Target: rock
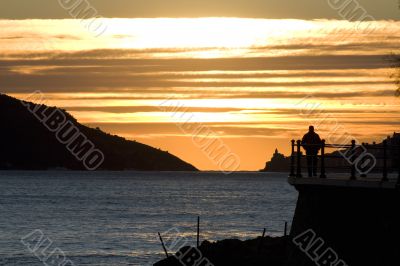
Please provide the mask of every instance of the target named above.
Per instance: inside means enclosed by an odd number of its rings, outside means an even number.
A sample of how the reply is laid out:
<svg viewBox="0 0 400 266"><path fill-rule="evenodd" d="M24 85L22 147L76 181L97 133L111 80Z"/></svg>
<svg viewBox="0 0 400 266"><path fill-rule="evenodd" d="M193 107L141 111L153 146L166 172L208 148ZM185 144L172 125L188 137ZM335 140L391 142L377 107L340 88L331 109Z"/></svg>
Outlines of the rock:
<svg viewBox="0 0 400 266"><path fill-rule="evenodd" d="M262 238L260 237L255 239L243 241L235 239L231 239L219 241L212 243L208 241L204 241L198 249L193 247L184 247L173 256L154 264L156 266L190 266L194 265L205 266L268 266L280 266L284 264L286 248L288 237L266 237Z"/></svg>

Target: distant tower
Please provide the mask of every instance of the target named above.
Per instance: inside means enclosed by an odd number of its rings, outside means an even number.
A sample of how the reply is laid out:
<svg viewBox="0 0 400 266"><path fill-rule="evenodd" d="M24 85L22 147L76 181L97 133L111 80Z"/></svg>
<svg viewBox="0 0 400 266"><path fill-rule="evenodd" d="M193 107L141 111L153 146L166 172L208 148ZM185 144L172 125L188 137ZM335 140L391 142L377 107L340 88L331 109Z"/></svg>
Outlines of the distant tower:
<svg viewBox="0 0 400 266"><path fill-rule="evenodd" d="M284 160L285 158L285 156L283 154L279 153L278 149L276 148L272 158L273 161L278 160Z"/></svg>

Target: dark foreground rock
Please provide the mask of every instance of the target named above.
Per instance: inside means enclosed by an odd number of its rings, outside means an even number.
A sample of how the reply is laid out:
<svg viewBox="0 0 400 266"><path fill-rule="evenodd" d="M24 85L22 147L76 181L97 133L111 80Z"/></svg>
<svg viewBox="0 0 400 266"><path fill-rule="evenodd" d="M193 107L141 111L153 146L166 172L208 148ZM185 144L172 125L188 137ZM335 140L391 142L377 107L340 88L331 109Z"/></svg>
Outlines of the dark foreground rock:
<svg viewBox="0 0 400 266"><path fill-rule="evenodd" d="M224 240L213 243L206 241L202 243L199 249L191 247L184 247L173 256L172 256L153 265L156 266L192 266L192 265L207 266L280 266L284 265L286 247L289 237L266 237L262 238L260 237L255 239L243 241L234 239L228 240Z"/></svg>

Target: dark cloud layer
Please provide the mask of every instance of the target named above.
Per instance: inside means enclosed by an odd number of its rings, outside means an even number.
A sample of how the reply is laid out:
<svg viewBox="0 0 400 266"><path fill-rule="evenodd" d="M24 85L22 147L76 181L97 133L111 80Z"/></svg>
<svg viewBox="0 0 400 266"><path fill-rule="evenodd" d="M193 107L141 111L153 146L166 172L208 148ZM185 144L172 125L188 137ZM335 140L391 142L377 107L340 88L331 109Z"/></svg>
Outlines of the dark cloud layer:
<svg viewBox="0 0 400 266"><path fill-rule="evenodd" d="M214 17L218 16L229 17L284 18L298 18L305 19L328 18L334 18L341 19L339 12L330 6L329 3L342 3L335 1L305 0L300 1L292 0L234 0L168 0L115 0L111 1L107 0L89 0L90 6L96 10L98 15L106 17L125 17L129 18L140 17ZM43 0L39 1L25 0L0 0L0 18L20 19L29 18L70 18L68 11L63 9L57 0ZM357 3L366 10L367 13L377 19L398 19L397 2L390 0L358 0ZM73 3L82 1L74 0ZM71 1L63 1L68 4Z"/></svg>
<svg viewBox="0 0 400 266"><path fill-rule="evenodd" d="M145 92L159 93L166 92L169 88L171 93L178 88L198 88L191 93L203 93L205 97L210 91L202 88L219 88L260 87L264 88L273 87L303 87L365 85L379 85L390 84L390 78L386 81L356 80L352 81L344 80L317 80L291 81L290 78L309 77L334 77L364 76L363 72L356 70L390 68L391 64L383 55L364 55L288 56L274 57L240 58L199 59L134 59L130 58L122 59L113 59L116 54L123 55L123 50L97 50L85 52L48 54L44 59L9 59L0 61L0 72L1 78L0 89L4 92L27 92L37 89L47 92L64 92L77 91L84 92L109 90L118 91ZM298 72L292 75L288 73L247 73L239 71L275 71L277 70L293 70ZM206 71L235 71L238 73L224 74L214 74L200 73ZM231 97L248 97L249 95L232 92ZM264 93L253 94L254 97L271 97ZM329 72L333 70L349 70L347 73ZM268 80L271 78L285 78L284 81ZM149 92L149 88L160 88L159 92L153 90ZM322 73L311 73L316 70L322 71ZM112 58L103 58L109 54ZM263 80L245 80L250 78ZM195 72L200 71L196 74L186 72ZM335 97L346 96L340 94ZM133 51L124 51L128 54ZM219 90L213 90L216 94ZM346 93L349 97L353 96Z"/></svg>
<svg viewBox="0 0 400 266"><path fill-rule="evenodd" d="M228 107L224 108L218 107L192 107L188 106L183 108L184 112L193 113L199 112L204 113L212 113L219 112L217 113L228 112L250 112L258 114L279 115L298 115L305 111L300 108L288 109L268 109L247 108L238 108ZM99 112L114 113L118 114L127 113L160 112L160 108L156 106L89 106L67 106L68 111L92 111ZM344 109L336 109L334 110L330 109L324 111L330 114L344 114L348 115L359 114L363 114L367 115L374 114L374 111L368 110L362 110L358 109L354 110ZM389 115L398 114L398 111L389 110L387 111L381 111L382 115Z"/></svg>

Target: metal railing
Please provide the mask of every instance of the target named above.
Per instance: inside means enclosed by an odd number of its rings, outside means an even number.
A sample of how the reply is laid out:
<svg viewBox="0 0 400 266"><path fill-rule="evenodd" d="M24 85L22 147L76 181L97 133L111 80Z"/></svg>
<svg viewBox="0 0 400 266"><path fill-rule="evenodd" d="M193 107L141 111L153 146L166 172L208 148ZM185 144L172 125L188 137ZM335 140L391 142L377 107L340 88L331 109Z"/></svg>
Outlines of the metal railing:
<svg viewBox="0 0 400 266"><path fill-rule="evenodd" d="M339 144L327 144L324 139L320 144L302 144L301 140L291 140L291 158L290 177L303 178L302 170L305 163L304 159L311 155L302 155L302 148L314 147L320 150L320 154L315 155L319 163L319 178L327 178L327 170L331 169L336 172L347 169L344 173L349 170L350 173L349 180L357 180L357 171L360 178L367 178L368 173L379 173L381 176L381 182L389 182L388 173L397 172L397 184L400 185L400 145L394 145L385 140L380 144L370 144L366 143L358 144L353 139L349 145ZM325 153L327 149L334 149L337 151L330 154ZM333 159L338 159L340 163L332 164ZM330 159L330 165L327 165L327 159ZM367 166L373 159L373 165ZM306 165L307 169L311 166Z"/></svg>

